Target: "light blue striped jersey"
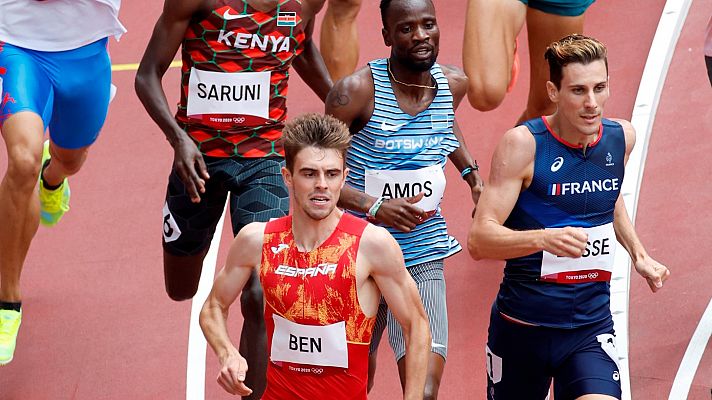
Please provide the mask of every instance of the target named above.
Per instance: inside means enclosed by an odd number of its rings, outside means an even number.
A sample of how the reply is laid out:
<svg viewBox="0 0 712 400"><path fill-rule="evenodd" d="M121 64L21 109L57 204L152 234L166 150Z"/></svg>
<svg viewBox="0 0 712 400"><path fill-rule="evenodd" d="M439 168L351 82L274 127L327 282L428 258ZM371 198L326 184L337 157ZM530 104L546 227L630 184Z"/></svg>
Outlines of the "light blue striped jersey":
<svg viewBox="0 0 712 400"><path fill-rule="evenodd" d="M375 102L373 114L364 128L353 136L351 146L347 153L346 164L350 171L347 177L347 184L360 191L365 191L366 170L386 170L409 171L434 166L439 166L444 169L448 155L459 147L459 142L453 132L454 115L453 102L447 79L438 64L434 64L430 71L437 84L437 93L430 106L415 116L403 112L399 107L389 79L386 59L379 59L369 63L374 82ZM446 224L438 206L433 216L417 226L412 232L405 233L390 227L386 227L400 244L407 267L426 262L442 259L459 252L462 248L455 238L448 235ZM407 197L416 193L394 193L393 197ZM353 213L364 218L365 214Z"/></svg>

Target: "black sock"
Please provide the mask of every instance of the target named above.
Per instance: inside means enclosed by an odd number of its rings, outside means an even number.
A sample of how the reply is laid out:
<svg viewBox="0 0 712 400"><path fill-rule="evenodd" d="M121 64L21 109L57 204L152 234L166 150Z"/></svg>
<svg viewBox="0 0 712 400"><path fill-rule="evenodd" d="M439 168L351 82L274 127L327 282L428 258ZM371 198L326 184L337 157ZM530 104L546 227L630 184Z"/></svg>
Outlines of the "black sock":
<svg viewBox="0 0 712 400"><path fill-rule="evenodd" d="M60 182L60 184L55 186L49 185L44 178L43 174L48 165L49 165L50 159L46 160L42 167L41 172L42 177L41 181L44 188L51 191L56 190L61 186L63 182Z"/></svg>
<svg viewBox="0 0 712 400"><path fill-rule="evenodd" d="M21 302L15 302L17 303L0 301L0 309L5 310L13 310L19 312L21 311Z"/></svg>

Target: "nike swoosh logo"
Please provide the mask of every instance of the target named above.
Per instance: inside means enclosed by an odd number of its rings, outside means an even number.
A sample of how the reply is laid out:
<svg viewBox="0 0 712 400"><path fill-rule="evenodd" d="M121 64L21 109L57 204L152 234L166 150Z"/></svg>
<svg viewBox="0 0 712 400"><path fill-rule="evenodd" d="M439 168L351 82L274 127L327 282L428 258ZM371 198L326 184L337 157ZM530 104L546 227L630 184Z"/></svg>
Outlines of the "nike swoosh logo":
<svg viewBox="0 0 712 400"><path fill-rule="evenodd" d="M381 126L381 130L386 131L396 131L400 129L402 127L408 123L404 123L396 125L390 125L385 122L387 121L382 121Z"/></svg>
<svg viewBox="0 0 712 400"><path fill-rule="evenodd" d="M236 15L230 14L230 10L226 10L223 15L223 18L226 20L232 20L249 17L252 15L250 14L240 14Z"/></svg>

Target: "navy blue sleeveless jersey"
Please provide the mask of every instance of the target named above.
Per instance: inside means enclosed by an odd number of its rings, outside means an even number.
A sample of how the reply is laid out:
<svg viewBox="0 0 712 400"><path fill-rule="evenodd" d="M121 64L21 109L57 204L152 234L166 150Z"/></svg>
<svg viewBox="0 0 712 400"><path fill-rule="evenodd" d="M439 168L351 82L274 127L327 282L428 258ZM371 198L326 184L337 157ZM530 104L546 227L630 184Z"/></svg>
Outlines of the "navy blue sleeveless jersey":
<svg viewBox="0 0 712 400"><path fill-rule="evenodd" d="M527 230L564 227L568 226L590 228L613 222L615 205L624 176L625 138L622 126L618 123L604 119L598 137L584 152L581 146L567 143L552 132L543 116L523 123L535 137L536 145L533 179L529 187L521 193L504 226L514 230ZM529 255L507 260L503 279L496 301L497 308L506 315L528 322L550 327L571 328L610 319L610 283L605 281L566 284L547 282L540 279L543 253L539 252Z"/></svg>

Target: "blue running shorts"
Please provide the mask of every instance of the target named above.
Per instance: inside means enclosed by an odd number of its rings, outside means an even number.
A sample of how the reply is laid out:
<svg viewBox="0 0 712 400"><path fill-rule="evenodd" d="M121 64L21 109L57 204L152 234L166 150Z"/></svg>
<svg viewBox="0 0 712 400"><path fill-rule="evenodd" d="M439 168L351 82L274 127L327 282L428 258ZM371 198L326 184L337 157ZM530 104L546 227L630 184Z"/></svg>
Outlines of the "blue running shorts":
<svg viewBox="0 0 712 400"><path fill-rule="evenodd" d="M90 145L95 141L106 118L110 96L111 76L111 65L107 50L107 38L100 40L73 50L53 52L37 51L19 47L0 41L0 127L10 116L23 111L31 111L41 116L53 142L63 149L76 149Z"/></svg>
<svg viewBox="0 0 712 400"><path fill-rule="evenodd" d="M530 7L550 14L573 17L582 15L595 0L519 0Z"/></svg>
<svg viewBox="0 0 712 400"><path fill-rule="evenodd" d="M488 379L487 400L544 400L547 396L553 378L554 385L554 399L559 400L573 400L586 394L602 394L621 399L621 386L613 323L610 318L599 322L571 329L529 326L507 319L493 305L490 321L488 342L485 350Z"/></svg>

